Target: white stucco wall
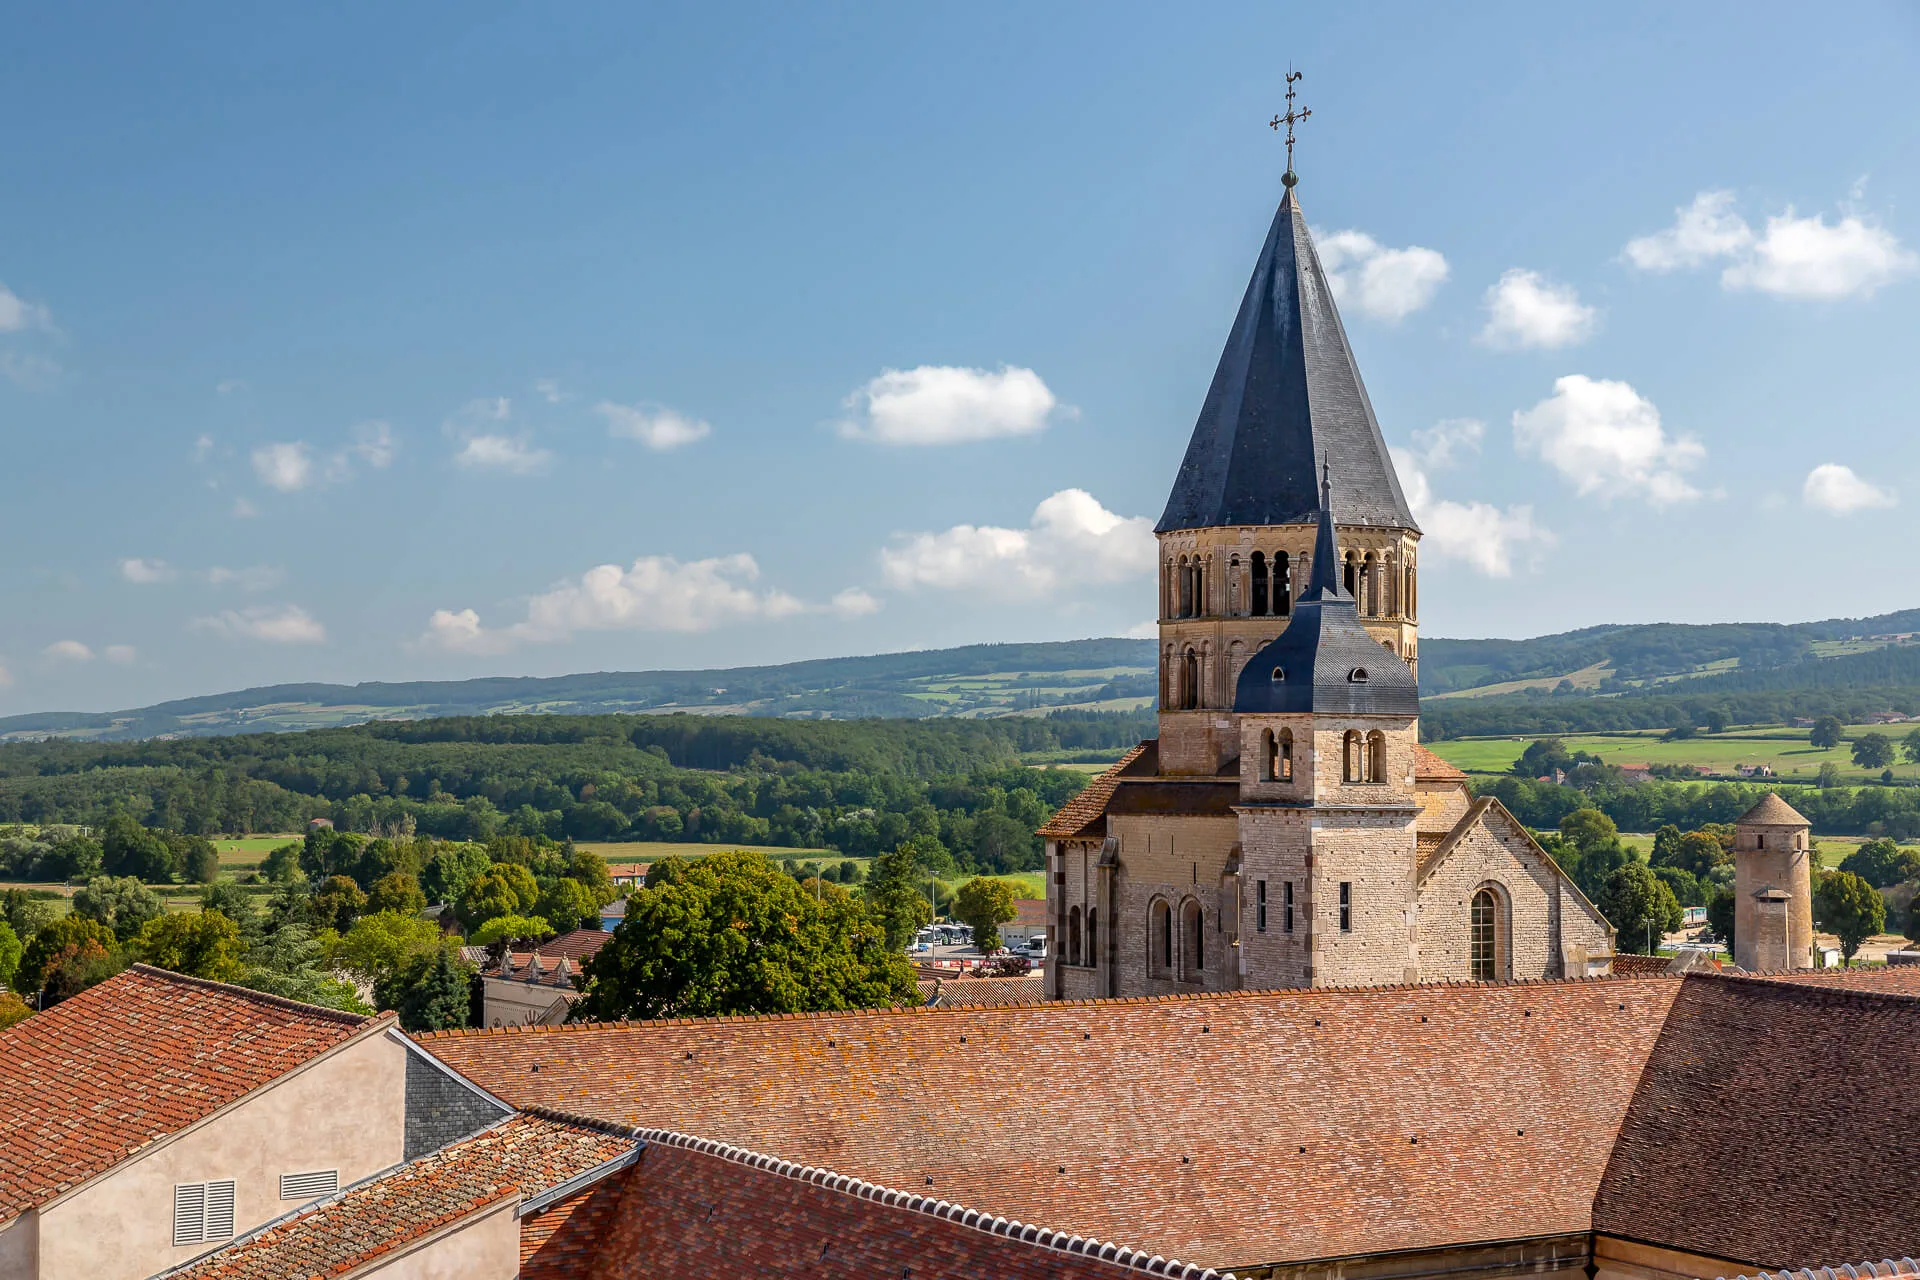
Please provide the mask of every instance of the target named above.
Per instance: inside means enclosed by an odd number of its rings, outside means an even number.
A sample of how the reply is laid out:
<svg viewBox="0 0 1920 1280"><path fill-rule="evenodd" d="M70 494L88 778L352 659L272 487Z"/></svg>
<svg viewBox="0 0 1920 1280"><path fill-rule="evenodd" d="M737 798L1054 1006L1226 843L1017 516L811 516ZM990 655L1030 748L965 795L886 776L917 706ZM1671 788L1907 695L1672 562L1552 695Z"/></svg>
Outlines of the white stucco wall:
<svg viewBox="0 0 1920 1280"><path fill-rule="evenodd" d="M198 1127L135 1156L40 1212L39 1280L141 1280L211 1249L211 1244L175 1247L172 1243L173 1188L176 1184L230 1178L235 1180L235 1231L240 1235L298 1206L278 1198L279 1175L337 1168L341 1187L403 1161L405 1126L405 1048L380 1031L351 1042L276 1081ZM0 1270L8 1280L17 1273Z"/></svg>
<svg viewBox="0 0 1920 1280"><path fill-rule="evenodd" d="M363 1274L386 1280L514 1280L519 1271L519 1225L513 1210L521 1198L516 1196L460 1222L451 1229L366 1270Z"/></svg>

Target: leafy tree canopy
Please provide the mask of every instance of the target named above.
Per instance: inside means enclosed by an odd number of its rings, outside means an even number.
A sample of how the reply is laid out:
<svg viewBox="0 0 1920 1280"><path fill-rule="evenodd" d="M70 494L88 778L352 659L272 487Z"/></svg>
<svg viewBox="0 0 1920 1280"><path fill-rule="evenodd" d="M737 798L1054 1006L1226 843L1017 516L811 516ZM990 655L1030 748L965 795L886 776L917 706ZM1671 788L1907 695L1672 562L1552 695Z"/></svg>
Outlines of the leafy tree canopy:
<svg viewBox="0 0 1920 1280"><path fill-rule="evenodd" d="M416 957L429 954L439 948L442 935L438 927L414 914L391 911L381 911L361 916L341 938L333 957L340 966L372 985L397 973Z"/></svg>
<svg viewBox="0 0 1920 1280"><path fill-rule="evenodd" d="M1886 888L1920 877L1920 849L1901 846L1891 839L1883 837L1866 841L1840 863L1839 870L1857 875L1875 889Z"/></svg>
<svg viewBox="0 0 1920 1280"><path fill-rule="evenodd" d="M1843 957L1848 966L1863 942L1885 930L1886 904L1881 894L1859 875L1841 869L1823 876L1814 894L1814 907L1820 926L1838 936Z"/></svg>
<svg viewBox="0 0 1920 1280"><path fill-rule="evenodd" d="M51 985L62 970L71 968L70 979L81 980L90 975L90 967L107 961L117 941L111 929L98 921L75 913L70 913L50 921L28 941L17 974L19 989L26 992L42 991ZM70 981L62 985L61 994L72 994L80 988Z"/></svg>
<svg viewBox="0 0 1920 1280"><path fill-rule="evenodd" d="M1608 878L1596 904L1616 930L1616 946L1623 951L1636 954L1650 954L1657 949L1666 933L1679 929L1685 916L1671 889L1657 878L1646 864L1635 861L1619 867Z"/></svg>
<svg viewBox="0 0 1920 1280"><path fill-rule="evenodd" d="M1854 763L1864 769L1882 769L1894 763L1896 756L1893 742L1886 734L1875 732L1862 733L1853 742L1851 752Z"/></svg>
<svg viewBox="0 0 1920 1280"><path fill-rule="evenodd" d="M933 907L922 887L928 877L922 858L930 859L936 851L938 843L927 837L915 837L904 841L894 850L875 859L863 888L864 899L881 923L890 951L902 952L918 931L933 920Z"/></svg>
<svg viewBox="0 0 1920 1280"><path fill-rule="evenodd" d="M26 947L11 926L4 921L0 921L0 987L12 987Z"/></svg>
<svg viewBox="0 0 1920 1280"><path fill-rule="evenodd" d="M460 1028L468 1024L471 1001L470 989L475 970L448 947L440 947L429 953L415 956L402 969L376 984L376 999L382 1008L396 1009L405 1030L419 1032Z"/></svg>
<svg viewBox="0 0 1920 1280"><path fill-rule="evenodd" d="M1817 717L1811 728L1809 738L1810 745L1816 748L1826 750L1839 746L1843 736L1845 726L1837 716L1829 714Z"/></svg>
<svg viewBox="0 0 1920 1280"><path fill-rule="evenodd" d="M953 915L972 928L975 947L984 952L997 950L1002 946L998 925L1014 920L1016 914L1014 886L1008 880L976 877L964 884L956 894L953 903Z"/></svg>
<svg viewBox="0 0 1920 1280"><path fill-rule="evenodd" d="M149 964L191 976L231 983L244 976L246 947L237 924L217 911L202 910L196 913L167 913L147 922L132 943L132 950Z"/></svg>
<svg viewBox="0 0 1920 1280"><path fill-rule="evenodd" d="M379 878L369 885L367 910L371 912L393 912L417 916L426 909L427 899L414 875L402 871L394 871Z"/></svg>
<svg viewBox="0 0 1920 1280"><path fill-rule="evenodd" d="M118 941L125 941L138 934L147 923L163 913L164 905L160 897L137 878L130 876L108 876L92 879L72 897L72 910L76 914L98 922L110 928Z"/></svg>

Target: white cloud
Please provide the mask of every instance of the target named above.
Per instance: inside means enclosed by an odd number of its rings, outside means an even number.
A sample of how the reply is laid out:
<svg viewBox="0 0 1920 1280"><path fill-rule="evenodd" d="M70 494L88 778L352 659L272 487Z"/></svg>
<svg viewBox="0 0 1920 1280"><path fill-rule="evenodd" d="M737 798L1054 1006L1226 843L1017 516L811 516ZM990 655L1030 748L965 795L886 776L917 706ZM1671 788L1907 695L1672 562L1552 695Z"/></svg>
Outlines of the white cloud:
<svg viewBox="0 0 1920 1280"><path fill-rule="evenodd" d="M93 659L94 655L90 647L79 641L71 639L63 639L48 645L43 651L44 656L59 661L85 662Z"/></svg>
<svg viewBox="0 0 1920 1280"><path fill-rule="evenodd" d="M1159 634L1159 625L1156 621L1150 620L1132 626L1123 631L1122 635L1127 638L1144 639L1157 639Z"/></svg>
<svg viewBox="0 0 1920 1280"><path fill-rule="evenodd" d="M828 605L832 612L847 618L866 616L876 613L882 608L881 601L862 588L847 588L836 594Z"/></svg>
<svg viewBox="0 0 1920 1280"><path fill-rule="evenodd" d="M1144 517L1122 517L1108 510L1083 489L1065 489L1039 503L1027 529L958 525L944 531L908 535L879 553L886 583L899 590L920 587L972 591L1009 598L1029 597L1075 585L1117 582L1151 573L1157 555L1151 520Z"/></svg>
<svg viewBox="0 0 1920 1280"><path fill-rule="evenodd" d="M57 361L40 354L8 351L0 351L0 375L31 391L47 390L57 383L63 369Z"/></svg>
<svg viewBox="0 0 1920 1280"><path fill-rule="evenodd" d="M215 390L217 395L226 396L247 389L248 384L244 381L239 379L226 379L216 384Z"/></svg>
<svg viewBox="0 0 1920 1280"><path fill-rule="evenodd" d="M556 404L561 403L572 398L572 393L563 391L557 379L537 379L533 385L536 392L549 404Z"/></svg>
<svg viewBox="0 0 1920 1280"><path fill-rule="evenodd" d="M1705 458L1705 447L1690 437L1668 437L1656 407L1627 383L1570 375L1556 379L1552 396L1512 416L1517 447L1537 454L1562 474L1582 496L1639 498L1657 507L1699 498L1702 494L1681 473L1695 467Z"/></svg>
<svg viewBox="0 0 1920 1280"><path fill-rule="evenodd" d="M326 641L325 627L296 604L275 607L262 606L238 610L226 610L214 615L197 619L192 624L195 629L234 638L289 644L318 644Z"/></svg>
<svg viewBox="0 0 1920 1280"><path fill-rule="evenodd" d="M207 582L214 586L234 585L243 590L252 591L264 590L280 584L285 578L284 572L277 566L257 565L235 569L216 565L208 569L205 575Z"/></svg>
<svg viewBox="0 0 1920 1280"><path fill-rule="evenodd" d="M253 450L251 456L253 469L261 482L274 489L284 492L297 491L307 486L314 477L315 467L311 449L302 441L269 444Z"/></svg>
<svg viewBox="0 0 1920 1280"><path fill-rule="evenodd" d="M1449 266L1441 253L1417 246L1388 250L1362 231L1344 230L1317 238L1317 250L1337 301L1344 305L1353 305L1372 318L1395 322L1428 305L1449 274Z"/></svg>
<svg viewBox="0 0 1920 1280"><path fill-rule="evenodd" d="M1500 349L1521 348L1555 349L1575 345L1591 337L1597 327L1598 311L1580 302L1575 288L1554 283L1536 272L1512 267L1483 296L1489 319L1478 337L1482 343Z"/></svg>
<svg viewBox="0 0 1920 1280"><path fill-rule="evenodd" d="M252 501L244 497L236 497L231 513L234 518L254 518L260 516L260 510Z"/></svg>
<svg viewBox="0 0 1920 1280"><path fill-rule="evenodd" d="M553 456L550 451L530 445L524 438L497 434L483 434L469 437L454 457L454 463L462 468L496 470L518 475L530 475L544 470L551 462Z"/></svg>
<svg viewBox="0 0 1920 1280"><path fill-rule="evenodd" d="M1430 468L1441 469L1451 466L1467 453L1479 453L1486 425L1475 418L1441 419L1433 427L1415 430L1412 437L1417 458Z"/></svg>
<svg viewBox="0 0 1920 1280"><path fill-rule="evenodd" d="M133 557L123 559L118 563L122 579L132 583L145 585L171 581L176 575L176 570L164 560Z"/></svg>
<svg viewBox="0 0 1920 1280"><path fill-rule="evenodd" d="M1057 410L1067 416L1076 411L1062 405L1036 372L1026 368L1005 365L997 372L961 367L921 366L911 370L887 370L846 397L845 405L854 415L838 425L843 437L894 445L939 445L1032 434L1044 430Z"/></svg>
<svg viewBox="0 0 1920 1280"><path fill-rule="evenodd" d="M53 327L50 312L45 306L27 302L10 291L4 284L0 284L0 332L21 332L30 329L40 329L47 330Z"/></svg>
<svg viewBox="0 0 1920 1280"><path fill-rule="evenodd" d="M214 438L209 434L202 434L195 439L193 458L196 463L202 462L209 456L215 445Z"/></svg>
<svg viewBox="0 0 1920 1280"><path fill-rule="evenodd" d="M374 469L383 469L391 463L397 450L397 442L388 423L379 419L358 424L353 430L354 439L346 452Z"/></svg>
<svg viewBox="0 0 1920 1280"><path fill-rule="evenodd" d="M1664 272L1729 259L1720 276L1724 289L1751 289L1791 298L1865 297L1920 266L1920 256L1903 246L1891 232L1849 209L1830 225L1824 215L1797 217L1792 207L1768 219L1758 234L1734 208L1734 194L1729 191L1700 192L1691 205L1676 211L1676 224L1663 231L1629 241L1624 252L1628 262L1644 270ZM1863 189L1856 183L1855 200Z"/></svg>
<svg viewBox="0 0 1920 1280"><path fill-rule="evenodd" d="M742 553L684 563L667 556L640 557L629 567L606 563L529 600L525 620L499 630L486 629L474 609L436 610L418 643L421 647L472 653L500 653L522 644L564 641L579 630L621 630L702 632L728 624L779 619L804 611L805 605L784 591L752 589L760 570L752 556Z"/></svg>
<svg viewBox="0 0 1920 1280"><path fill-rule="evenodd" d="M703 439L711 433L711 424L660 406L624 405L602 400L595 408L608 422L608 433L613 436L638 440L648 448L657 451L666 451Z"/></svg>
<svg viewBox="0 0 1920 1280"><path fill-rule="evenodd" d="M119 664L129 664L137 659L137 651L133 646L121 644L107 645L102 652L107 660Z"/></svg>
<svg viewBox="0 0 1920 1280"><path fill-rule="evenodd" d="M1391 451L1410 506L1423 532L1420 548L1423 559L1461 561L1488 577L1511 577L1518 559L1525 559L1530 567L1537 564L1543 553L1557 543L1557 538L1534 518L1532 506L1523 504L1502 509L1485 502L1459 502L1435 497L1421 458L1406 450ZM1478 432L1473 439L1477 449Z"/></svg>
<svg viewBox="0 0 1920 1280"><path fill-rule="evenodd" d="M1891 507L1897 505L1897 496L1893 491L1862 479L1850 468L1842 464L1826 463L1814 467L1808 474L1803 484L1802 497L1807 506L1838 514L1848 514L1860 510Z"/></svg>

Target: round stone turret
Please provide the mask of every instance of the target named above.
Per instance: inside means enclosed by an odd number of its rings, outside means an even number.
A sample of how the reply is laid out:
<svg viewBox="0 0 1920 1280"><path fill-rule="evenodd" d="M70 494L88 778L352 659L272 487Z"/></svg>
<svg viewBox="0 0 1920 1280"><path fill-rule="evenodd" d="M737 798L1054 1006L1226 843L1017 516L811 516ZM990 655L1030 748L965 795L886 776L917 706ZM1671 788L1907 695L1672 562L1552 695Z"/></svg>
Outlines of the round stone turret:
<svg viewBox="0 0 1920 1280"><path fill-rule="evenodd" d="M1813 968L1813 931L1810 875L1811 849L1809 821L1775 793L1769 793L1735 822L1735 904L1734 959L1740 968L1753 971Z"/></svg>

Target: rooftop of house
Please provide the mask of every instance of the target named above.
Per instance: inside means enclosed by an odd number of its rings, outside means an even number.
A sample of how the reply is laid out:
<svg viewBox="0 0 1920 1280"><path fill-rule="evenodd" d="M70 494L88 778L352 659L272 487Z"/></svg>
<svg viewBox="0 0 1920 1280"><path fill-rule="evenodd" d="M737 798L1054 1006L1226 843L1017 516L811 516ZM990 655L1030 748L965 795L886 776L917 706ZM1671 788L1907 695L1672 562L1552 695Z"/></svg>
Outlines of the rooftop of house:
<svg viewBox="0 0 1920 1280"><path fill-rule="evenodd" d="M1415 744L1413 752L1414 762L1414 771L1416 782L1468 782L1468 775L1423 746Z"/></svg>
<svg viewBox="0 0 1920 1280"><path fill-rule="evenodd" d="M530 951L509 951L502 966L486 965L481 971L486 978L550 986L569 986L579 974L581 963L596 954L613 935L607 931L595 929L577 929L538 945Z"/></svg>
<svg viewBox="0 0 1920 1280"><path fill-rule="evenodd" d="M165 1274L184 1280L267 1280L344 1274L503 1200L528 1200L601 1169L609 1174L637 1156L639 1138L633 1133L595 1122L551 1114L520 1113L472 1137L350 1187L314 1206L298 1210L200 1259Z"/></svg>
<svg viewBox="0 0 1920 1280"><path fill-rule="evenodd" d="M420 1038L426 1049L511 1104L551 1106L619 1123L691 1132L978 1209L1219 1266L1330 1257L1505 1238L1520 1219L1536 1234L1587 1231L1597 1187L1637 1079L1681 984L1680 979L1298 991L443 1033ZM1014 1057L1047 1063L1051 1087L1039 1090L1005 1065ZM914 1102L928 1095L949 1100L934 1116ZM1234 1080L1235 1105L1217 1106L1225 1079ZM1250 1200L1249 1185L1273 1190Z"/></svg>
<svg viewBox="0 0 1920 1280"><path fill-rule="evenodd" d="M0 1224L61 1195L158 1139L166 1138L353 1037L391 1025L393 1019L358 1016L136 964L126 971L0 1033L0 1059L6 1082L0 1090Z"/></svg>
<svg viewBox="0 0 1920 1280"><path fill-rule="evenodd" d="M1031 975L1019 977L972 977L947 974L918 980L922 1003L931 1003L941 1007L955 1007L969 1005L995 1005L1040 1003L1046 999L1044 975L1037 971Z"/></svg>

